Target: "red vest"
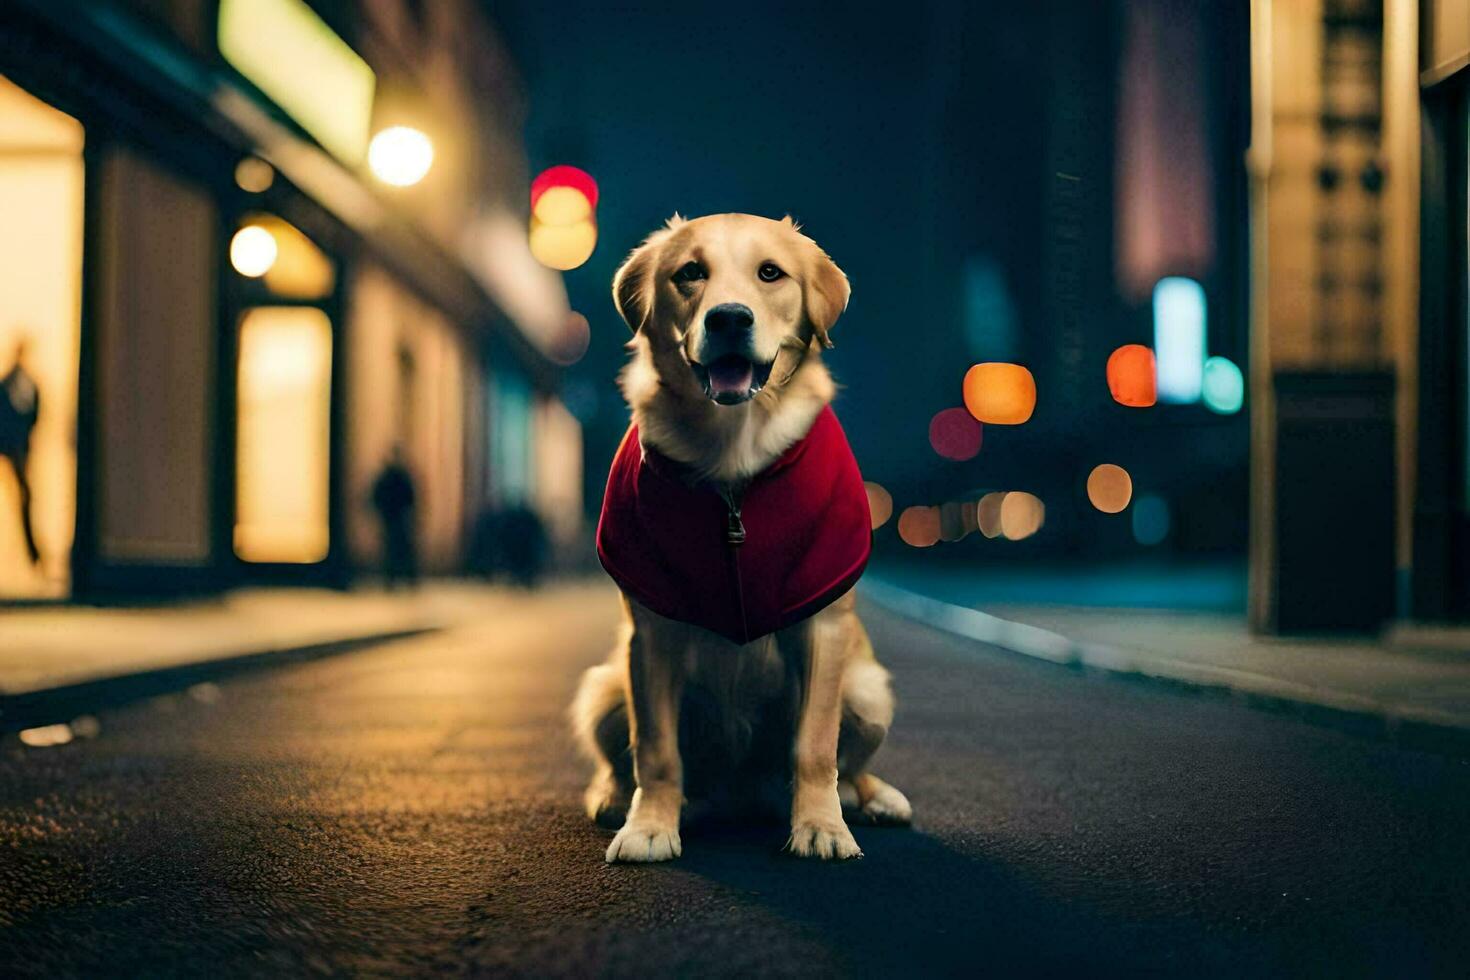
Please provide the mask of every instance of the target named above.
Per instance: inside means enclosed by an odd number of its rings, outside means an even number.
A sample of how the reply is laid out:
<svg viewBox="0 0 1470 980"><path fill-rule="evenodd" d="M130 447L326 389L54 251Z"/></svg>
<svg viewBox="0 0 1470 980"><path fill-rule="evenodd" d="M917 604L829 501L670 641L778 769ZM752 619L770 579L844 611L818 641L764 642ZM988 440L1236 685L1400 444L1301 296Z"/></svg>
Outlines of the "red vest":
<svg viewBox="0 0 1470 980"><path fill-rule="evenodd" d="M612 463L597 532L597 551L603 567L629 596L660 615L707 629L743 644L803 620L830 604L855 584L868 562L872 537L867 497L855 459L831 407L822 409L806 436L750 481L732 504L713 483L695 480L685 467L640 444L636 425L625 436Z"/></svg>

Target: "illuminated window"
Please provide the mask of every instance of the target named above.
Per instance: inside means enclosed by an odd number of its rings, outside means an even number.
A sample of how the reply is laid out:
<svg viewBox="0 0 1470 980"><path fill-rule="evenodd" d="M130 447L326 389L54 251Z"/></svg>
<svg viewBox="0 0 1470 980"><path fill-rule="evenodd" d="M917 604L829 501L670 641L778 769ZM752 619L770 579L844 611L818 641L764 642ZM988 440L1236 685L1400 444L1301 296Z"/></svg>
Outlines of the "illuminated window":
<svg viewBox="0 0 1470 980"><path fill-rule="evenodd" d="M573 540L579 528L582 509L583 447L581 425L560 400L548 397L537 401L534 418L534 439L535 473L533 479L537 510L558 542L569 542Z"/></svg>
<svg viewBox="0 0 1470 980"><path fill-rule="evenodd" d="M1206 305L1204 291L1197 281L1180 277L1168 277L1157 282L1153 294L1153 304L1158 397L1161 402L1180 404L1196 403L1201 400L1206 347Z"/></svg>
<svg viewBox="0 0 1470 980"><path fill-rule="evenodd" d="M294 226L278 217L268 214L250 214L241 220L242 230L259 229L268 234L275 248L270 262L263 264L264 270L260 275L271 292L279 296L295 299L321 299L330 295L335 285L336 271L334 263L314 242Z"/></svg>
<svg viewBox="0 0 1470 980"><path fill-rule="evenodd" d="M301 0L220 0L218 18L218 46L223 57L332 153L352 165L362 162L368 143L376 80L370 66Z"/></svg>
<svg viewBox="0 0 1470 980"><path fill-rule="evenodd" d="M234 550L242 560L253 562L314 563L326 558L328 547L331 327L327 314L312 308L267 307L249 311L241 322L239 348L236 518Z"/></svg>
<svg viewBox="0 0 1470 980"><path fill-rule="evenodd" d="M492 477L495 481L499 503L504 507L529 502L533 491L531 434L533 401L531 387L521 378L509 370L495 375L490 386L493 439L491 447Z"/></svg>
<svg viewBox="0 0 1470 980"><path fill-rule="evenodd" d="M25 468L32 497L25 513L41 561L31 562L22 517L20 487L10 454L0 454L0 597L54 597L66 593L75 516L76 460L75 443L83 210L83 128L78 122L0 77L0 266L0 380L11 373L18 351L26 381L17 375L0 396L19 403L24 418L30 398L37 409L33 429L0 435L0 444L26 442Z"/></svg>

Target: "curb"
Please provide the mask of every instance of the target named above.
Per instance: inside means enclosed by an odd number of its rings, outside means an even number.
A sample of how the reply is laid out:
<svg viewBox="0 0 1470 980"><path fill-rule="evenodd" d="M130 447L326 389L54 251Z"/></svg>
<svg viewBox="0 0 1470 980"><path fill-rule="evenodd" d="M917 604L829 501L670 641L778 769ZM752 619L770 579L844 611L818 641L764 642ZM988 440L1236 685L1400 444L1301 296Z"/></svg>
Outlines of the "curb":
<svg viewBox="0 0 1470 980"><path fill-rule="evenodd" d="M137 701L179 691L199 684L268 668L306 662L347 653L372 646L439 632L446 627L439 625L424 625L296 646L274 647L190 663L105 677L0 697L0 737L30 728L66 722L83 715L116 708Z"/></svg>
<svg viewBox="0 0 1470 980"><path fill-rule="evenodd" d="M871 578L864 578L859 587L860 594L887 610L953 634L1004 649L1009 652L1085 671L1092 671L1122 678L1167 684L1190 692L1230 696L1257 707L1297 714L1313 722L1327 724L1417 748L1470 756L1470 724L1460 717L1435 710L1292 682L1246 671L1172 659L1111 646L1075 640L1049 630L962 607Z"/></svg>

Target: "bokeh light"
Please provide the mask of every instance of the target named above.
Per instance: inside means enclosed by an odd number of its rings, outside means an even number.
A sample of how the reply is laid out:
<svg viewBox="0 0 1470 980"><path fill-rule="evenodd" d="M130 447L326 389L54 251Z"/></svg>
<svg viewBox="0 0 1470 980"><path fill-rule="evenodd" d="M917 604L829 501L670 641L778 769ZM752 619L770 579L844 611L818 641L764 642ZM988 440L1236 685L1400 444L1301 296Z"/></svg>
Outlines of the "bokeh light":
<svg viewBox="0 0 1470 980"><path fill-rule="evenodd" d="M1131 513L1133 536L1140 545L1150 546L1161 544L1168 536L1171 529L1171 516L1167 501L1159 495L1147 493L1140 495L1134 503Z"/></svg>
<svg viewBox="0 0 1470 980"><path fill-rule="evenodd" d="M1131 344L1118 347L1109 357L1106 368L1106 374L1110 392L1115 401L1124 406L1141 408L1153 406L1157 400L1156 362L1153 351L1144 345Z"/></svg>
<svg viewBox="0 0 1470 980"><path fill-rule="evenodd" d="M983 426L965 408L955 407L942 410L934 415L929 424L929 440L932 448L942 457L956 461L969 460L979 453L982 444Z"/></svg>
<svg viewBox="0 0 1470 980"><path fill-rule="evenodd" d="M930 547L939 541L941 526L939 508L930 506L912 506L903 510L898 522L898 532L902 540L911 546L921 548Z"/></svg>
<svg viewBox="0 0 1470 980"><path fill-rule="evenodd" d="M590 200L580 189L568 186L554 186L548 188L536 198L532 213L539 220L548 224L567 225L589 220L593 214L593 208Z"/></svg>
<svg viewBox="0 0 1470 980"><path fill-rule="evenodd" d="M1182 277L1165 277L1156 284L1153 294L1153 304L1158 394L1159 400L1169 403L1187 404L1200 401L1202 378L1206 347L1206 303L1203 289L1197 281Z"/></svg>
<svg viewBox="0 0 1470 980"><path fill-rule="evenodd" d="M263 276L266 287L277 296L295 299L320 299L329 295L336 285L336 268L334 262L309 238L296 227L277 216L266 213L254 213L242 217L243 226L264 229L273 240L275 254Z"/></svg>
<svg viewBox="0 0 1470 980"><path fill-rule="evenodd" d="M405 126L392 126L381 131L372 138L368 150L369 167L378 179L393 186L406 187L419 183L429 172L434 158L434 149L429 137L421 131Z"/></svg>
<svg viewBox="0 0 1470 980"><path fill-rule="evenodd" d="M1006 494L1002 492L993 492L985 494L977 503L977 518L978 530L987 538L993 539L1001 536L1002 532L1001 519L1001 507Z"/></svg>
<svg viewBox="0 0 1470 980"><path fill-rule="evenodd" d="M241 189L251 193L260 193L268 189L273 184L275 172L271 165L258 157L249 156L240 160L235 169L235 181Z"/></svg>
<svg viewBox="0 0 1470 980"><path fill-rule="evenodd" d="M1129 473L1123 468L1114 464L1104 463L1095 467L1088 477L1086 486L1088 498L1095 508L1103 513L1116 514L1127 508L1132 496L1132 482Z"/></svg>
<svg viewBox="0 0 1470 980"><path fill-rule="evenodd" d="M976 516L976 504L972 501L951 501L939 506L940 524L940 540L947 542L953 542L961 540L969 534L977 529Z"/></svg>
<svg viewBox="0 0 1470 980"><path fill-rule="evenodd" d="M960 521L963 532L962 536L978 531L978 504L975 500L959 502Z"/></svg>
<svg viewBox="0 0 1470 980"><path fill-rule="evenodd" d="M547 352L548 356L559 365L568 366L577 362L585 355L590 345L590 327L588 319L582 314L576 311L569 311L562 328L549 346Z"/></svg>
<svg viewBox="0 0 1470 980"><path fill-rule="evenodd" d="M530 201L533 213L547 223L575 223L585 219L597 206L599 193L597 184L590 174L579 168L567 165L558 165L546 169L533 180L530 189ZM541 215L543 196L555 188L567 188L583 199L588 209L588 215L579 216L575 213L580 207L572 198L562 194L546 205L547 215ZM562 214L571 214L570 218L558 219ZM562 207L571 206L571 211L563 211Z"/></svg>
<svg viewBox="0 0 1470 980"><path fill-rule="evenodd" d="M1030 418L1035 408L1037 393L1034 377L1027 368L1013 363L992 362L973 365L966 374L963 383L963 400L970 414L982 423L1006 425L1022 424Z"/></svg>
<svg viewBox="0 0 1470 980"><path fill-rule="evenodd" d="M1044 524L1045 510L1043 502L1036 496L1026 492L1015 491L1005 494L1000 507L1000 522L1003 536L1008 540L1019 541L1034 535Z"/></svg>
<svg viewBox="0 0 1470 980"><path fill-rule="evenodd" d="M1242 408L1244 396L1244 381L1241 369L1226 357L1214 356L1206 360L1203 371L1202 390L1202 399L1207 408L1219 414L1234 414Z"/></svg>
<svg viewBox="0 0 1470 980"><path fill-rule="evenodd" d="M865 482L864 486L868 499L872 529L876 530L885 524L891 517L893 506L892 498L888 491L881 485L873 482Z"/></svg>
<svg viewBox="0 0 1470 980"><path fill-rule="evenodd" d="M567 226L546 224L532 217L529 241L530 251L537 260L547 267L562 271L568 271L585 263L595 249L597 238L597 230L594 222L586 221Z"/></svg>
<svg viewBox="0 0 1470 980"><path fill-rule="evenodd" d="M278 256L278 245L270 231L259 225L247 225L236 232L231 241L230 248L231 264L238 273L249 278L258 278L265 275L275 263Z"/></svg>
<svg viewBox="0 0 1470 980"><path fill-rule="evenodd" d="M30 747L53 747L68 744L73 740L73 733L70 726L64 723L60 723L21 730L18 734L20 741Z"/></svg>

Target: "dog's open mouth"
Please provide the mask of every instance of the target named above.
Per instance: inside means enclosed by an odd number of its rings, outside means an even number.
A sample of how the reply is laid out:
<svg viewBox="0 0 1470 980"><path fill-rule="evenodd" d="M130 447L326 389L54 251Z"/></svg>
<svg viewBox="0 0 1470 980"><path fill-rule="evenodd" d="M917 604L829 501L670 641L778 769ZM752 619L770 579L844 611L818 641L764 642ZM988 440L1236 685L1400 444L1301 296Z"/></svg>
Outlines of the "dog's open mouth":
<svg viewBox="0 0 1470 980"><path fill-rule="evenodd" d="M718 358L706 365L691 360L690 364L707 397L719 404L726 405L738 404L753 398L764 386L769 379L773 362L759 363L737 354L729 354Z"/></svg>

